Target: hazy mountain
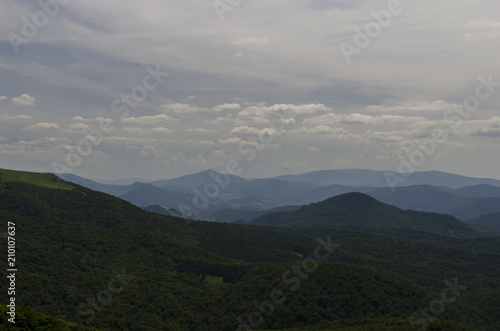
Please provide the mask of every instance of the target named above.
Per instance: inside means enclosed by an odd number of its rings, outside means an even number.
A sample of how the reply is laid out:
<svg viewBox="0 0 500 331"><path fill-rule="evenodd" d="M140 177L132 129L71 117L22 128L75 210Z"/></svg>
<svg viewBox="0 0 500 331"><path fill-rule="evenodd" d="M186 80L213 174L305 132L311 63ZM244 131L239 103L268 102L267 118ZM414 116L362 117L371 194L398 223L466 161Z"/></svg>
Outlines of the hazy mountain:
<svg viewBox="0 0 500 331"><path fill-rule="evenodd" d="M133 184L137 182L143 183L147 183L150 181L139 178L134 177L130 178L123 178L112 180L94 179L94 181L102 184L113 185L129 185Z"/></svg>
<svg viewBox="0 0 500 331"><path fill-rule="evenodd" d="M417 185L419 186L399 187L393 191L388 188L375 190L368 193L379 201L396 206L403 209L411 209L415 210L450 214L464 221L477 216L494 211L500 211L500 198L481 198L462 195L458 195L457 190L435 187L428 185ZM465 189L466 192L473 192L477 189L471 190Z"/></svg>
<svg viewBox="0 0 500 331"><path fill-rule="evenodd" d="M408 228L421 230L443 235L451 235L461 237L469 237L478 235L472 228L453 217L449 215L419 212L410 210L402 210L396 207L380 202L368 195L361 193L347 193L323 201L302 207L296 211L288 212L276 212L267 214L252 220L249 224L260 225L303 226L357 226L373 228Z"/></svg>
<svg viewBox="0 0 500 331"><path fill-rule="evenodd" d="M480 225L491 226L500 229L500 212L496 212L484 215L468 220L468 223Z"/></svg>
<svg viewBox="0 0 500 331"><path fill-rule="evenodd" d="M176 178L163 180L151 181L150 184L161 187L184 187L191 188L201 186L208 183L216 182L219 180L224 183L227 181L232 184L237 183L246 182L250 180L244 178L227 174L222 174L218 172L211 170L207 170L202 172L197 173L183 176Z"/></svg>
<svg viewBox="0 0 500 331"><path fill-rule="evenodd" d="M334 184L341 185L345 185L357 187L362 186L385 187L389 186L385 175L387 171L379 171L356 169L347 169L343 170L333 170L319 171L297 175L290 175L274 177L277 179L288 181L303 182L315 185L325 186ZM416 172L406 177L399 176L405 180L394 186L428 185L439 186L443 186L451 188L456 188L484 184L500 187L500 180L485 178L475 178L469 177L437 171L427 171L423 172Z"/></svg>
<svg viewBox="0 0 500 331"><path fill-rule="evenodd" d="M200 218L211 221L233 223L231 222L248 223L253 219L260 216L264 215L268 213L280 211L294 211L300 208L300 206L283 206L270 209L260 210L251 210L233 209L235 208L227 209L220 209L202 214Z"/></svg>
<svg viewBox="0 0 500 331"><path fill-rule="evenodd" d="M190 202L188 201L193 198L190 195L179 192L172 191L149 184L141 183L135 183L130 191L120 196L119 197L137 206L142 207L153 205L158 205L162 207L177 208L182 203Z"/></svg>
<svg viewBox="0 0 500 331"><path fill-rule="evenodd" d="M119 196L124 194L135 188L131 185L118 185L104 184L72 174L58 174L59 177L65 180L87 188L97 191L109 194L115 196Z"/></svg>
<svg viewBox="0 0 500 331"><path fill-rule="evenodd" d="M357 187L358 186L387 186L387 183L380 183L380 179L384 179L384 172L380 171L357 169L345 169L343 170L332 170L316 171L308 173L296 175L286 175L274 177L275 179L293 182L301 182L319 186L325 186L334 184L339 185L345 185Z"/></svg>

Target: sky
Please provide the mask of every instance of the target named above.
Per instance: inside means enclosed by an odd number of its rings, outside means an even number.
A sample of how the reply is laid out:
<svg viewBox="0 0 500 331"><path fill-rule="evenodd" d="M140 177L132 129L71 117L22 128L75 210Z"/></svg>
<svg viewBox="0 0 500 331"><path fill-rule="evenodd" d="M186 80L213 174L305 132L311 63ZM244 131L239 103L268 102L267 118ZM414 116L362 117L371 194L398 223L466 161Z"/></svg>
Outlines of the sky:
<svg viewBox="0 0 500 331"><path fill-rule="evenodd" d="M318 170L355 168L407 172L433 170L499 179L500 97L500 13L498 2L493 0L445 0L441 1L381 0L251 0L132 1L128 0L50 0L32 1L0 0L0 168L42 172L69 172L89 178L108 179L135 177L146 179L166 179L210 169L223 171L236 162L240 167L240 176L250 178L302 173Z"/></svg>

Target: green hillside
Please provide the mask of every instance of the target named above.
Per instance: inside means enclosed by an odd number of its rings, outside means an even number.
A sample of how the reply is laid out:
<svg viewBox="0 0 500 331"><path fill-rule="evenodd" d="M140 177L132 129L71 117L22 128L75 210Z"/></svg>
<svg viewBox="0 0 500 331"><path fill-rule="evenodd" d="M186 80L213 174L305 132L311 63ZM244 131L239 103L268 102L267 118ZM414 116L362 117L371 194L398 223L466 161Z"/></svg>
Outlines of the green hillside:
<svg viewBox="0 0 500 331"><path fill-rule="evenodd" d="M58 177L54 175L50 174L43 174L27 172L23 172L11 170L0 169L0 193L5 189L7 183L24 183L52 189L57 189L72 190L73 186L70 184L65 182Z"/></svg>
<svg viewBox="0 0 500 331"><path fill-rule="evenodd" d="M373 228L404 228L420 230L438 234L459 237L475 237L479 235L474 229L449 215L403 210L380 202L366 194L353 192L340 195L321 202L308 205L291 212L274 212L253 219L250 223L255 225L304 226L357 226Z"/></svg>
<svg viewBox="0 0 500 331"><path fill-rule="evenodd" d="M493 212L495 213L491 213L474 218L468 221L468 223L474 224L478 225L489 226L499 229L500 229L500 212Z"/></svg>
<svg viewBox="0 0 500 331"><path fill-rule="evenodd" d="M5 229L7 221L16 223L16 261L19 271L17 302L47 316L47 323L60 320L105 330L237 330L241 322L259 324L251 329L275 329L367 330L376 329L412 330L411 322L428 323L429 330L496 330L500 328L498 292L500 285L500 238L457 239L404 228L393 233L363 229L313 229L273 228L191 221L150 213L119 199L71 184L61 183L66 189L34 184L32 180L42 183L51 180L52 175L38 174L28 180L7 180L7 176L0 176L5 186L0 195L0 218ZM422 316L410 319L412 315L440 297L446 282L456 280L466 288L451 302L446 303L444 310L427 321ZM339 247L333 249L324 261L311 260L320 245L318 239L329 242L328 236ZM258 322L258 316L272 310L265 302L274 298L272 314ZM3 276L0 282L2 288L7 288L7 279ZM6 306L8 297L4 295L1 304ZM12 173L8 175L23 177L24 173ZM2 319L4 329L11 326ZM1 257L6 261L6 249Z"/></svg>

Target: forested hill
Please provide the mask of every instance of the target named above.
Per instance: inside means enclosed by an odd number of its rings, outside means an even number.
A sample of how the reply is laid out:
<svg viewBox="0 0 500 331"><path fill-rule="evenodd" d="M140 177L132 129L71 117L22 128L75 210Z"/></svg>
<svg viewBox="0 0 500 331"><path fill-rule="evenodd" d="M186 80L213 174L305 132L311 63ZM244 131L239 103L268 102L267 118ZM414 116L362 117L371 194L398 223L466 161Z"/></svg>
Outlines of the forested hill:
<svg viewBox="0 0 500 331"><path fill-rule="evenodd" d="M18 318L32 314L40 330L55 330L66 323L74 323L102 330L235 330L247 324L253 329L291 330L295 329L350 330L414 330L425 324L431 330L499 330L500 321L496 313L499 309L500 238L462 240L409 229L394 229L393 233L380 231L364 232L346 229L294 229L197 222L150 213L114 197L64 182L51 174L37 174L0 170L0 217L4 230L8 221L16 224L17 265L19 272L16 300L19 304ZM428 307L450 283L460 284L460 292L447 302L442 312L425 318L419 311ZM0 328L15 330L10 323L2 319ZM7 279L2 276L1 287L7 288ZM322 259L310 260L320 251ZM1 304L8 304L4 295ZM1 258L6 261L6 249Z"/></svg>
<svg viewBox="0 0 500 331"><path fill-rule="evenodd" d="M294 211L273 212L253 219L249 224L260 225L301 226L356 226L372 228L404 228L420 230L438 234L460 237L476 237L480 235L470 226L449 215L403 210L380 202L366 194L353 192L340 195L321 202L308 205Z"/></svg>

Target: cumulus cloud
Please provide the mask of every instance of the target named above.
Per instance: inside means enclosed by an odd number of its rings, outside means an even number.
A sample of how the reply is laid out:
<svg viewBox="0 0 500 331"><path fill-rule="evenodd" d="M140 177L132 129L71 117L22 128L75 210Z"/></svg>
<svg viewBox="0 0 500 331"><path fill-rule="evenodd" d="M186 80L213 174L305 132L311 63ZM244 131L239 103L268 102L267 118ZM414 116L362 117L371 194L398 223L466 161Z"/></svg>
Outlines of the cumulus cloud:
<svg viewBox="0 0 500 331"><path fill-rule="evenodd" d="M254 127L244 126L240 126L231 130L232 135L233 134L242 135L257 135L263 130Z"/></svg>
<svg viewBox="0 0 500 331"><path fill-rule="evenodd" d="M442 100L437 100L432 102L426 101L419 102L413 103L406 103L402 105L393 106L381 105L370 105L366 107L366 110L370 112L438 112L436 111L442 112L448 110L455 110L463 107L458 104L449 103Z"/></svg>
<svg viewBox="0 0 500 331"><path fill-rule="evenodd" d="M175 123L177 120L165 114L160 114L158 115L149 116L131 117L125 118L121 121L125 123L135 124L152 125L156 125L160 123Z"/></svg>
<svg viewBox="0 0 500 331"><path fill-rule="evenodd" d="M236 103L228 104L227 103L225 104L219 105L212 108L212 111L218 112L220 111L229 110L233 110L240 109L241 107L240 105Z"/></svg>
<svg viewBox="0 0 500 331"><path fill-rule="evenodd" d="M21 96L13 98L11 100L12 103L19 106L34 106L36 101L37 100L33 97L27 94L22 94Z"/></svg>
<svg viewBox="0 0 500 331"><path fill-rule="evenodd" d="M173 130L169 129L170 128L160 127L155 127L157 128L153 128L152 127L151 132L156 133L173 133Z"/></svg>
<svg viewBox="0 0 500 331"><path fill-rule="evenodd" d="M162 108L167 112L171 111L175 113L197 113L199 112L206 111L206 108L198 107L200 106L186 104L178 103L168 103L170 104L166 104L162 105Z"/></svg>
<svg viewBox="0 0 500 331"><path fill-rule="evenodd" d="M90 130L90 128L87 124L83 123L74 123L68 126L70 127L67 127L71 130L77 131Z"/></svg>
<svg viewBox="0 0 500 331"><path fill-rule="evenodd" d="M8 97L4 96L0 96L0 101L4 100L8 100Z"/></svg>
<svg viewBox="0 0 500 331"><path fill-rule="evenodd" d="M39 123L26 127L25 130L47 130L56 129L60 129L59 125L56 123L52 123L43 122Z"/></svg>
<svg viewBox="0 0 500 331"><path fill-rule="evenodd" d="M190 128L185 131L188 133L205 133L214 134L219 132L217 130L201 128Z"/></svg>
<svg viewBox="0 0 500 331"><path fill-rule="evenodd" d="M386 114L378 116L365 115L357 113L351 114L339 114L329 113L324 115L310 117L305 119L302 123L305 125L328 125L332 126L338 124L362 125L363 124L380 124L403 123L408 123L412 122L425 121L425 118L420 116L411 116L389 115Z"/></svg>

